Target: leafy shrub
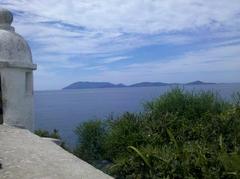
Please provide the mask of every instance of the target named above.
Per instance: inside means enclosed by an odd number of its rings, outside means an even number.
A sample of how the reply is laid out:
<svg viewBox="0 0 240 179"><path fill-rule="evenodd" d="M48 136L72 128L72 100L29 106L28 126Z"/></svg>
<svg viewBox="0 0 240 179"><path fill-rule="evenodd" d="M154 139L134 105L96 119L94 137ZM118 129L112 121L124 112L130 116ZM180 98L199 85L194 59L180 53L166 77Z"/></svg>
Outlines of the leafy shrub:
<svg viewBox="0 0 240 179"><path fill-rule="evenodd" d="M208 91L196 92L198 93L192 92L186 92L179 88L176 88L171 91L166 93L158 98L152 101L145 104L145 108L146 112L151 114L151 118L152 117L156 119L162 115L162 114L171 113L175 114L180 117L183 116L187 119L192 120L200 119L204 117L205 117L206 114L211 114L213 115L218 114L222 112L229 107L229 104L222 100L220 96L216 93L215 93Z"/></svg>
<svg viewBox="0 0 240 179"><path fill-rule="evenodd" d="M34 133L39 136L42 137L46 137L58 139L62 139L61 138L57 129L55 129L51 132L50 132L46 130L38 129L39 130L35 130Z"/></svg>
<svg viewBox="0 0 240 179"><path fill-rule="evenodd" d="M72 151L66 146L66 145L64 141L63 142L60 136L59 131L56 129L55 129L51 132L50 132L46 130L38 129L39 130L35 130L34 133L39 136L41 137L45 137L50 138L59 139L60 141L60 146L64 149L70 152Z"/></svg>
<svg viewBox="0 0 240 179"><path fill-rule="evenodd" d="M104 140L106 131L106 128L104 122L100 120L93 120L81 124L76 128L75 132L79 138L78 137L79 144L76 149L75 148L74 154L89 162L90 163L94 164L94 162L102 159L102 156L104 152L103 145Z"/></svg>
<svg viewBox="0 0 240 179"><path fill-rule="evenodd" d="M110 119L106 121L97 120L83 123L77 128L79 139L79 146L76 150L78 156L93 164L97 160L107 160L111 163L102 169L116 178L218 178L240 178L240 109L238 96L234 98L235 100L233 104L225 102L218 95L211 92L186 92L178 88L176 88L153 101L146 104L144 112L138 114L126 113L115 119Z"/></svg>
<svg viewBox="0 0 240 179"><path fill-rule="evenodd" d="M113 160L112 159L125 154L126 152L126 148L131 145L137 146L140 145L145 142L143 134L140 129L142 126L142 121L140 116L132 113L127 112L120 117L114 120L109 120L107 121L108 129L106 137L105 136L104 147L106 152L105 154L105 158L109 160Z"/></svg>

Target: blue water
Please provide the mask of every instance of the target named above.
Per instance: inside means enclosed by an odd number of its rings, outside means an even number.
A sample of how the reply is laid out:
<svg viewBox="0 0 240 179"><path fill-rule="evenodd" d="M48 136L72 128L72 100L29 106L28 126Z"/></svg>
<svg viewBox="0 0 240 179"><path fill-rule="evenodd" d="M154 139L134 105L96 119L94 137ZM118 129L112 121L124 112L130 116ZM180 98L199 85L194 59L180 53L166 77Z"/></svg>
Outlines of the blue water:
<svg viewBox="0 0 240 179"><path fill-rule="evenodd" d="M97 89L62 90L54 91L39 91L35 92L35 128L49 130L58 129L64 141L71 147L75 146L76 137L73 131L79 123L90 119L103 118L107 118L111 113L115 116L127 111L134 112L138 112L142 110L142 104L161 95L173 87L166 86L161 87L150 87L128 88L119 88ZM184 90L206 90L217 91L221 96L227 100L231 100L231 95L235 92L240 91L240 84L215 84L213 85L201 85L185 86Z"/></svg>

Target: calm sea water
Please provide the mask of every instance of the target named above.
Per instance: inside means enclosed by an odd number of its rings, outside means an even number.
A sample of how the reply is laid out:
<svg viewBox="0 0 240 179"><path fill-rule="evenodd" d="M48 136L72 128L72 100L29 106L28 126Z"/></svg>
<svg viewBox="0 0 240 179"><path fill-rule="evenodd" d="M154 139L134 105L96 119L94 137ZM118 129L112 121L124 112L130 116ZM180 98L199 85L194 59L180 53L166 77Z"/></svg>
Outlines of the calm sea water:
<svg viewBox="0 0 240 179"><path fill-rule="evenodd" d="M58 129L63 139L69 146L73 147L76 141L76 137L73 131L79 123L90 119L101 118L107 118L111 113L115 116L127 111L134 112L138 112L142 110L142 104L155 98L161 95L173 87L164 86L162 87L150 87L128 88L119 88L97 89L64 90L52 91L39 91L35 92L35 128L49 130ZM240 84L215 84L213 85L202 85L184 86L184 90L209 90L218 92L221 96L227 100L231 100L231 95L235 92L240 91Z"/></svg>

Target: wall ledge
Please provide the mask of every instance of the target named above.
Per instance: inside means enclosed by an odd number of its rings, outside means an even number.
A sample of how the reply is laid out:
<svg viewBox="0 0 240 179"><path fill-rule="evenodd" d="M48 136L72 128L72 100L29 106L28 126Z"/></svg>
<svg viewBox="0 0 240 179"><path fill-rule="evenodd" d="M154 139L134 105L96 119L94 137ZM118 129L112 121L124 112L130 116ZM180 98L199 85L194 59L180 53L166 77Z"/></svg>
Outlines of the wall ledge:
<svg viewBox="0 0 240 179"><path fill-rule="evenodd" d="M111 177L87 163L68 152L63 149L59 146L54 143L50 140L46 140L32 133L28 130L4 125L0 125L0 161L2 165L2 169L0 169L0 174L1 178L13 179L18 178L30 179L34 178L36 179L40 178L57 179L100 179L109 179L113 177Z"/></svg>

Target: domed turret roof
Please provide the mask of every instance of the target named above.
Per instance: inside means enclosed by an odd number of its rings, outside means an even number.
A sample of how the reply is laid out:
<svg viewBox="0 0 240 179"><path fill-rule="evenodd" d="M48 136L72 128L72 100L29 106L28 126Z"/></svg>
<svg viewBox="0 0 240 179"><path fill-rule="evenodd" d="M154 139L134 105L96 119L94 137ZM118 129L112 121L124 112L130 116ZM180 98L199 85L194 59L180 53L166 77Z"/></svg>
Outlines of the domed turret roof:
<svg viewBox="0 0 240 179"><path fill-rule="evenodd" d="M14 32L14 28L10 26L13 20L13 16L11 12L5 9L1 8L0 9L0 62L5 62L22 64L31 65L32 63L32 58L31 51L27 43L21 36Z"/></svg>

